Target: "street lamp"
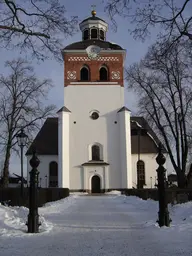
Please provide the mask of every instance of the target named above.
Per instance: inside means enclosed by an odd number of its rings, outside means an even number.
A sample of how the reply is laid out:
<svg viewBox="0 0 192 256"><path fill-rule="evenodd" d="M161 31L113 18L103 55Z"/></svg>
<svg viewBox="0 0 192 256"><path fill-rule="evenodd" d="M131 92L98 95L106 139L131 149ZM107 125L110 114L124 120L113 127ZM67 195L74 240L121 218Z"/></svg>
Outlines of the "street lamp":
<svg viewBox="0 0 192 256"><path fill-rule="evenodd" d="M23 181L23 149L26 144L28 136L24 133L24 129L22 128L20 132L18 133L16 137L17 137L17 141L19 146L21 150L21 195L23 199L23 190L24 186Z"/></svg>

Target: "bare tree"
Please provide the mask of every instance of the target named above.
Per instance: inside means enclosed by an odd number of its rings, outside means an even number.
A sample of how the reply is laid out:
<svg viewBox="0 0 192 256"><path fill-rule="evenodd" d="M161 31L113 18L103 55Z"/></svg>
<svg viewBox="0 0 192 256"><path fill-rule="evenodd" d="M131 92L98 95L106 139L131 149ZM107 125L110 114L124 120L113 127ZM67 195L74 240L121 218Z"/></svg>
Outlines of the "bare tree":
<svg viewBox="0 0 192 256"><path fill-rule="evenodd" d="M105 7L105 11L106 11L116 27L117 25L115 20L115 16L118 15L128 19L127 27L131 26L130 30L136 40L138 38L143 40L150 35L151 28L156 27L160 28L160 32L157 37L164 40L166 39L169 43L168 47L170 48L172 44L178 41L180 38L185 37L192 40L192 11L191 13L192 4L191 0L185 0L181 1L173 0L115 0L109 0L107 1L103 0L103 2L107 2Z"/></svg>
<svg viewBox="0 0 192 256"><path fill-rule="evenodd" d="M55 108L54 105L44 106L43 102L46 98L48 91L52 86L51 81L46 79L41 81L35 75L32 67L24 60L19 58L19 59L11 61L6 62L6 67L8 68L9 72L8 76L1 75L0 78L0 143L1 149L4 154L3 163L3 185L6 186L8 185L9 170L9 163L12 152L17 149L16 142L16 137L23 127L30 138L39 127L41 121L45 120L46 117L50 115Z"/></svg>
<svg viewBox="0 0 192 256"><path fill-rule="evenodd" d="M66 12L64 5L61 5L59 0L15 0L17 1L9 0L0 0L0 46L8 48L15 48L20 49L22 53L25 51L31 52L34 57L39 59L43 59L48 58L48 56L52 55L58 59L60 59L60 50L62 46L63 40L62 42L63 37L71 36L74 32L78 31L76 26L78 21L76 16L69 18L67 17Z"/></svg>
<svg viewBox="0 0 192 256"><path fill-rule="evenodd" d="M192 81L192 68L190 60L188 57L186 42L182 44L177 42L171 50L162 56L160 54L167 45L157 43L151 47L144 59L137 64L134 64L126 70L129 88L135 91L138 95L140 112L150 123L159 134L168 152L172 164L177 174L178 180L178 186L181 188L186 185L186 167L191 148L190 147L192 131L191 132L192 122L191 116L192 112L192 89L191 85Z"/></svg>

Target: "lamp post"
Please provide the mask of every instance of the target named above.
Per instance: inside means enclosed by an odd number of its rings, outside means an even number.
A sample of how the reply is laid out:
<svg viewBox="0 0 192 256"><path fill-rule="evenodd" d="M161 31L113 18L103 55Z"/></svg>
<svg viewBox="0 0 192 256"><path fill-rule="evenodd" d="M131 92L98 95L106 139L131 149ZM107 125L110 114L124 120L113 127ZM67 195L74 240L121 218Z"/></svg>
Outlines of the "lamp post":
<svg viewBox="0 0 192 256"><path fill-rule="evenodd" d="M47 189L47 175L45 175L45 186Z"/></svg>
<svg viewBox="0 0 192 256"><path fill-rule="evenodd" d="M41 182L42 178L40 178L39 186L41 189Z"/></svg>
<svg viewBox="0 0 192 256"><path fill-rule="evenodd" d="M18 133L16 137L17 137L17 141L19 146L21 150L21 197L23 198L24 185L23 182L23 149L26 144L28 136L24 133L24 129L22 128L20 132Z"/></svg>
<svg viewBox="0 0 192 256"><path fill-rule="evenodd" d="M150 177L151 185L151 189L152 187L152 177Z"/></svg>
<svg viewBox="0 0 192 256"><path fill-rule="evenodd" d="M156 176L155 177L155 182L154 187L156 187L157 189L158 185L158 180Z"/></svg>
<svg viewBox="0 0 192 256"><path fill-rule="evenodd" d="M138 154L137 169L137 187L138 189L143 188L143 183L142 185L139 177L139 168L140 154L140 144L141 130L141 126L139 126L138 131L138 135L137 133L138 137Z"/></svg>

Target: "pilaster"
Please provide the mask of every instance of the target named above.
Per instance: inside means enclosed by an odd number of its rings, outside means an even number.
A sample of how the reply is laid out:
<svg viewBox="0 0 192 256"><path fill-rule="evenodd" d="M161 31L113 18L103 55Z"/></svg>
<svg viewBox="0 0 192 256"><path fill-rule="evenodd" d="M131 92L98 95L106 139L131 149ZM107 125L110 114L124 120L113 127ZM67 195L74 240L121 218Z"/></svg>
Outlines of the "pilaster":
<svg viewBox="0 0 192 256"><path fill-rule="evenodd" d="M132 188L132 168L131 149L131 136L130 117L130 111L125 107L124 107L118 111L120 127L120 150L121 160L122 188Z"/></svg>
<svg viewBox="0 0 192 256"><path fill-rule="evenodd" d="M66 108L64 107L58 111L58 158L59 165L58 171L59 183L59 187L64 188L70 188L69 175L69 159L70 161L69 154L69 127L70 111Z"/></svg>

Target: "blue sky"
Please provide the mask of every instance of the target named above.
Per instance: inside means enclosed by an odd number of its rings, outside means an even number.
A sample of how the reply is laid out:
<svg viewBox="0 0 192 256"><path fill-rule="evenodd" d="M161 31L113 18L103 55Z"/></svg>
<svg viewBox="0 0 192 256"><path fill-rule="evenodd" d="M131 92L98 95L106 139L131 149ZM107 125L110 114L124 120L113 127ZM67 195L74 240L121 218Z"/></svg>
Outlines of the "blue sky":
<svg viewBox="0 0 192 256"><path fill-rule="evenodd" d="M144 56L147 51L148 47L154 42L155 37L155 33L152 34L151 38L147 39L145 42L135 41L128 31L128 28L131 28L131 24L127 21L120 18L116 19L118 26L117 33L112 28L112 23L104 12L104 6L101 0L89 1L91 0L83 0L79 1L75 0L68 1L64 1L68 16L78 16L81 21L91 15L92 3L96 5L97 16L105 20L109 25L109 29L107 35L107 40L118 44L122 46L127 52L126 62L125 65L128 66L133 63L138 61ZM58 63L54 60L48 60L37 64L37 61L33 61L33 63L37 76L41 78L51 78L54 84L54 88L50 90L47 103L56 105L58 109L63 106L63 93L64 89L63 80L63 64ZM4 62L7 60L11 60L22 54L21 54L16 51L7 51L1 48L0 52L1 54L0 68L2 74L4 71ZM126 105L132 112L135 116L137 110L136 103L136 97L130 92L128 92L126 88L126 95L125 97ZM11 160L10 169L10 173L20 173L20 161L19 157L14 156ZM67 41L63 35L63 47L64 47L71 43L81 40L81 33L80 31L72 37L67 39ZM24 167L24 171L26 174L26 164Z"/></svg>

